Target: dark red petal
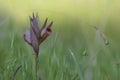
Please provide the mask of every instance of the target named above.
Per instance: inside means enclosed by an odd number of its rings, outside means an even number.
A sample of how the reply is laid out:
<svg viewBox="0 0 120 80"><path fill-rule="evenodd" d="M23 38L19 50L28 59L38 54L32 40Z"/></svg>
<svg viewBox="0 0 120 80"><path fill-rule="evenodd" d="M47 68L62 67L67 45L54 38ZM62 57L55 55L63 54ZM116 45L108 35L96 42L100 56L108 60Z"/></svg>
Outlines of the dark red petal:
<svg viewBox="0 0 120 80"><path fill-rule="evenodd" d="M39 52L39 46L37 38L35 35L35 34L32 28L30 30L30 37L32 46L36 54L37 56Z"/></svg>
<svg viewBox="0 0 120 80"><path fill-rule="evenodd" d="M47 28L46 32L47 31L48 32L52 32L51 28Z"/></svg>

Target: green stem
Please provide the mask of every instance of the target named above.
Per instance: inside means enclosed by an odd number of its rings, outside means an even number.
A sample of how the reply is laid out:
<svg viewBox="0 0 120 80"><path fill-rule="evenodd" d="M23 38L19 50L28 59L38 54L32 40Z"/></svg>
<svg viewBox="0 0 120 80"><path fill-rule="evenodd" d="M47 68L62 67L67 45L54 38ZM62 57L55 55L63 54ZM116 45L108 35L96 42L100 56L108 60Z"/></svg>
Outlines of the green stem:
<svg viewBox="0 0 120 80"><path fill-rule="evenodd" d="M35 54L33 57L33 80L37 80L37 56Z"/></svg>

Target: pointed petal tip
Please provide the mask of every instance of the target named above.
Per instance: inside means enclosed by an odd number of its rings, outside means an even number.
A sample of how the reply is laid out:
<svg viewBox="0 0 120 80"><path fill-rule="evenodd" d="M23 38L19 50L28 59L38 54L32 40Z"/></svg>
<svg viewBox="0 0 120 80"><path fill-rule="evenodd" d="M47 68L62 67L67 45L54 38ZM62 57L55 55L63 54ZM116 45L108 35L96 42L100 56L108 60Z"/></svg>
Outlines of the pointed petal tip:
<svg viewBox="0 0 120 80"><path fill-rule="evenodd" d="M44 22L44 26L45 26L48 20L48 18L46 18Z"/></svg>
<svg viewBox="0 0 120 80"><path fill-rule="evenodd" d="M33 11L33 13L33 19L35 16Z"/></svg>
<svg viewBox="0 0 120 80"><path fill-rule="evenodd" d="M46 20L48 20L48 17L46 17Z"/></svg>
<svg viewBox="0 0 120 80"><path fill-rule="evenodd" d="M38 19L39 18L38 13L37 11L36 13L36 18Z"/></svg>
<svg viewBox="0 0 120 80"><path fill-rule="evenodd" d="M29 17L30 21L33 21L32 17L30 15Z"/></svg>
<svg viewBox="0 0 120 80"><path fill-rule="evenodd" d="M52 26L53 24L53 20L48 26L48 28Z"/></svg>
<svg viewBox="0 0 120 80"><path fill-rule="evenodd" d="M51 21L51 25L53 25L53 21Z"/></svg>

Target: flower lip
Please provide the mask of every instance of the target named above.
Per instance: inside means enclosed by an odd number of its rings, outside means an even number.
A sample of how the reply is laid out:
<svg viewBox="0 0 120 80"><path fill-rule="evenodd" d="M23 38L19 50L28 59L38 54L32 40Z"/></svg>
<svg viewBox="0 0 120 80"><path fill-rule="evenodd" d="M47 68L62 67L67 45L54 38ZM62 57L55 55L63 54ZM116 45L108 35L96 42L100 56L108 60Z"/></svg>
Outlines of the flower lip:
<svg viewBox="0 0 120 80"><path fill-rule="evenodd" d="M51 28L47 28L47 30L46 28L47 32L52 32Z"/></svg>
<svg viewBox="0 0 120 80"><path fill-rule="evenodd" d="M48 35L52 32L51 27L53 23L52 21L47 27L46 30L46 32Z"/></svg>

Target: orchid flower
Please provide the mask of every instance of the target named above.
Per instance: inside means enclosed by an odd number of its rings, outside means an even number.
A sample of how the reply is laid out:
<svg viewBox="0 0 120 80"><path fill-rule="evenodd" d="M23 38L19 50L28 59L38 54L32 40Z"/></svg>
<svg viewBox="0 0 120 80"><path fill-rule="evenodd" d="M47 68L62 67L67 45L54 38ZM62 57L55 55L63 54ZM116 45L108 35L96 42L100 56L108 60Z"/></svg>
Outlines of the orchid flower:
<svg viewBox="0 0 120 80"><path fill-rule="evenodd" d="M35 16L33 12L32 18L30 15L30 30L26 30L25 34L24 35L24 39L27 43L33 47L34 51L36 56L38 56L39 52L39 47L40 45L51 33L52 32L51 27L53 23L52 21L51 23L47 25L47 22L48 18L46 18L42 27L40 29L39 26L39 18L37 13Z"/></svg>

